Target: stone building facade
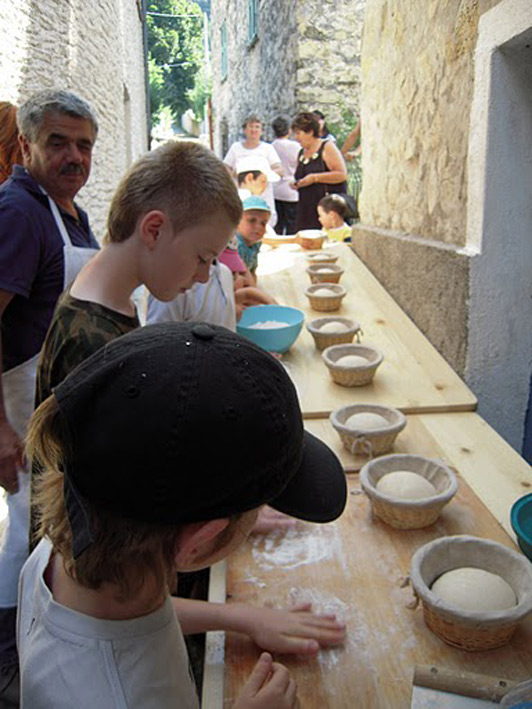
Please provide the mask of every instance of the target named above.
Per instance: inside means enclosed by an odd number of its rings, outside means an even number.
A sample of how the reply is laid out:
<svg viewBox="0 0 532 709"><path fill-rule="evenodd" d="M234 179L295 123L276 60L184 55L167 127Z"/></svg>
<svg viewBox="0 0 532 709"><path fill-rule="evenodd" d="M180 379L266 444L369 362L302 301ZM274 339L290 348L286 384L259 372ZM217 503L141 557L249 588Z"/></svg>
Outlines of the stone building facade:
<svg viewBox="0 0 532 709"><path fill-rule="evenodd" d="M479 399L479 413L520 451L522 446L532 366L532 239L532 151L529 137L532 114L532 66L530 50L532 35L532 4L527 0L426 0L421 11L419 0L367 0L363 41L362 67L363 185L360 201L361 223L354 230L354 249L456 370L464 376Z"/></svg>
<svg viewBox="0 0 532 709"><path fill-rule="evenodd" d="M142 5L140 0L102 0L92 3L85 0L47 0L43 3L32 0L0 0L0 98L18 104L35 91L45 88L67 88L89 101L97 111L100 129L93 156L93 165L90 179L79 195L79 202L88 211L95 234L99 239L103 238L107 208L117 182L132 162L148 148L148 134L143 39Z"/></svg>
<svg viewBox="0 0 532 709"><path fill-rule="evenodd" d="M256 113L262 117L268 128L272 119L281 113L292 116L301 110L320 109L332 123L341 122L344 113L356 114L359 108L360 86L360 46L365 0L211 0L211 30L213 81L214 134L215 150L221 157L230 144L240 137L242 120L250 113ZM250 14L254 17L256 34L250 33ZM267 131L268 139L273 136Z"/></svg>

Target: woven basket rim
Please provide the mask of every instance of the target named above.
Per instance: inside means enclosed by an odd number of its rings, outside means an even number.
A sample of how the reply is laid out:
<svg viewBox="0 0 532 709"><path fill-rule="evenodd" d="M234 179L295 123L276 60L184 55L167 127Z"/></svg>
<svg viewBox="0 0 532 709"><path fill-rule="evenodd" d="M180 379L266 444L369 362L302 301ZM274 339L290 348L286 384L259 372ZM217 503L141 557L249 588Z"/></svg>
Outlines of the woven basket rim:
<svg viewBox="0 0 532 709"><path fill-rule="evenodd" d="M332 264L338 262L339 255L329 253L325 250L323 250L315 254L308 254L306 258L309 263L309 265L313 265L323 263L330 263Z"/></svg>
<svg viewBox="0 0 532 709"><path fill-rule="evenodd" d="M335 263L331 263L326 266L319 263L314 263L316 264L311 264L306 267L306 272L312 275L318 275L323 272L319 269L329 268L333 270L329 272L336 275L344 273L344 269L339 265Z"/></svg>
<svg viewBox="0 0 532 709"><path fill-rule="evenodd" d="M467 535L452 535L439 538L420 547L413 555L411 561L410 576L411 582L418 596L435 612L455 622L466 626L477 627L481 625L486 627L512 623L520 620L532 611L532 566L525 556L499 543L489 539ZM527 580L523 585L523 592L518 599L517 605L503 611L471 611L459 609L449 605L436 594L432 592L422 573L421 566L428 555L437 555L444 561L446 547L460 543L479 546L484 556L488 553L507 556L514 564L518 566L521 573ZM472 566L496 573L491 568L466 560L463 566ZM460 568L460 566L444 567L441 571L440 575L454 568ZM509 578L504 579L510 584L517 596L517 590ZM431 585L438 576L430 581Z"/></svg>
<svg viewBox="0 0 532 709"><path fill-rule="evenodd" d="M363 436L367 438L371 438L394 432L398 433L403 430L407 422L406 416L400 411L392 407L374 404L351 404L332 411L329 418L333 427L338 431L354 437ZM346 420L351 415L355 413L369 413L367 412L383 415L391 413L396 419L396 423L390 423L389 426L370 430L354 429L347 426L338 418L345 413Z"/></svg>
<svg viewBox="0 0 532 709"><path fill-rule="evenodd" d="M359 477L361 486L368 496L398 508L417 510L440 508L449 502L456 493L458 488L458 482L456 476L449 466L441 461L423 456L412 454L389 454L369 461L360 470ZM449 484L443 491L429 497L416 500L407 500L393 497L382 493L372 483L370 476L372 469L384 465L391 461L397 461L398 465L397 470L408 470L408 463L412 461L422 461L433 465L442 470L447 477Z"/></svg>
<svg viewBox="0 0 532 709"><path fill-rule="evenodd" d="M342 285L329 282L324 283L315 283L309 286L305 291L305 295L309 297L324 298L322 299L344 297L347 292L346 288ZM319 295L315 296L314 291L320 288L327 288L331 290L331 294L323 295Z"/></svg>
<svg viewBox="0 0 532 709"><path fill-rule="evenodd" d="M306 324L307 329L311 334L315 334L327 336L354 334L362 328L359 323L349 318L338 316L334 316L325 316L318 318L316 318ZM339 333L321 333L319 327L327 322L340 322L348 326L348 330L343 331ZM320 323L320 325L316 325L316 323Z"/></svg>
<svg viewBox="0 0 532 709"><path fill-rule="evenodd" d="M325 349L322 353L322 357L326 365L331 369L336 369L342 371L365 371L375 369L381 364L384 358L382 353L378 350L370 345L362 344L343 344L333 345ZM376 355L376 357L373 361L369 360L367 365L362 364L353 366L338 364L330 355L334 352L338 352L344 349L344 353L338 356L343 356L348 354L352 354L356 355L364 351Z"/></svg>

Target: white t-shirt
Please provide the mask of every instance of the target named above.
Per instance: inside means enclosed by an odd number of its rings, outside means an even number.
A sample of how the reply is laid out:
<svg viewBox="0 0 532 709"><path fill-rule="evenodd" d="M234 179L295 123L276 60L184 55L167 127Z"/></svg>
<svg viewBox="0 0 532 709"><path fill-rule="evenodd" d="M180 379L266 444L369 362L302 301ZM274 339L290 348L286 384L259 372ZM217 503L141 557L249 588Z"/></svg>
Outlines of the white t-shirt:
<svg viewBox="0 0 532 709"><path fill-rule="evenodd" d="M294 174L297 167L298 157L301 147L296 141L285 138L278 138L273 141L272 144L280 158L284 173L284 177L277 183L273 185L274 196L276 200L291 202L298 202L298 191L290 187L290 183L294 182Z"/></svg>
<svg viewBox="0 0 532 709"><path fill-rule="evenodd" d="M43 538L28 560L21 573L19 584L19 604L17 639L20 662L22 709L199 709L199 702L190 673L188 658L181 630L169 596L161 608L146 616L126 621L102 620L76 612L56 602L42 577L51 557L52 549L50 541Z"/></svg>
<svg viewBox="0 0 532 709"><path fill-rule="evenodd" d="M235 301L232 272L225 264L218 262L211 268L209 281L205 284L201 283L195 283L192 288L181 294L169 302L161 302L150 295L148 301L147 324L174 321L200 321L222 326L236 332L236 316Z"/></svg>
<svg viewBox="0 0 532 709"><path fill-rule="evenodd" d="M235 170L237 162L243 158L252 155L259 155L266 158L270 166L281 164L281 160L274 147L268 143L260 141L258 147L251 149L245 148L242 142L236 142L232 144L223 161L226 164ZM268 184L262 196L268 204L272 210L269 222L272 227L276 225L277 219L272 184L268 182Z"/></svg>

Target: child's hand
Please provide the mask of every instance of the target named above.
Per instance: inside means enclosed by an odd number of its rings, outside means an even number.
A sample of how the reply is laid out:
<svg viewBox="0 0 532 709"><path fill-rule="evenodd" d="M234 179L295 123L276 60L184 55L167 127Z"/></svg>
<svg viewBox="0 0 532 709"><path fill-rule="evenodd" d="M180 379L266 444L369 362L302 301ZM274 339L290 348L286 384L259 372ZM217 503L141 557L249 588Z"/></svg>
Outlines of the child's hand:
<svg viewBox="0 0 532 709"><path fill-rule="evenodd" d="M274 531L283 531L294 528L297 522L296 519L280 512L266 505L264 505L260 510L256 521L250 533L266 533Z"/></svg>
<svg viewBox="0 0 532 709"><path fill-rule="evenodd" d="M345 623L338 621L335 614L319 614L311 613L311 603L302 603L289 610L284 610L255 607L244 605L234 604L233 608L238 614L239 630L249 635L260 648L272 652L290 654L303 654L312 655L317 653L321 647L327 647L344 643L346 633Z"/></svg>
<svg viewBox="0 0 532 709"><path fill-rule="evenodd" d="M235 305L237 317L237 322L241 318L243 311L248 307L263 304L277 304L276 300L260 289L255 287L246 287L235 290Z"/></svg>
<svg viewBox="0 0 532 709"><path fill-rule="evenodd" d="M283 665L273 662L271 655L263 653L255 666L240 695L234 705L234 709L298 709L299 701L297 697L297 688L294 680L290 678L288 671Z"/></svg>

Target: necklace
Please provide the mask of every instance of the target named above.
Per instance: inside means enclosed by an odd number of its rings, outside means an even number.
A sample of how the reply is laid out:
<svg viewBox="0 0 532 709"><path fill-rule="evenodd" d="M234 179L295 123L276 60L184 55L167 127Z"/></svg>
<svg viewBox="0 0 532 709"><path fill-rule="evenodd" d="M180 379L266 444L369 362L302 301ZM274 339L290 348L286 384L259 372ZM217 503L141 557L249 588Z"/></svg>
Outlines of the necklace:
<svg viewBox="0 0 532 709"><path fill-rule="evenodd" d="M304 150L303 152L299 158L299 162L305 165L319 157L319 152L322 142L320 139L319 142L317 150L311 155L307 157L304 154Z"/></svg>
<svg viewBox="0 0 532 709"><path fill-rule="evenodd" d="M317 159L319 154L317 150L316 152L309 157L305 157L303 153L299 158L299 162L303 164L303 165L307 165L310 161Z"/></svg>

